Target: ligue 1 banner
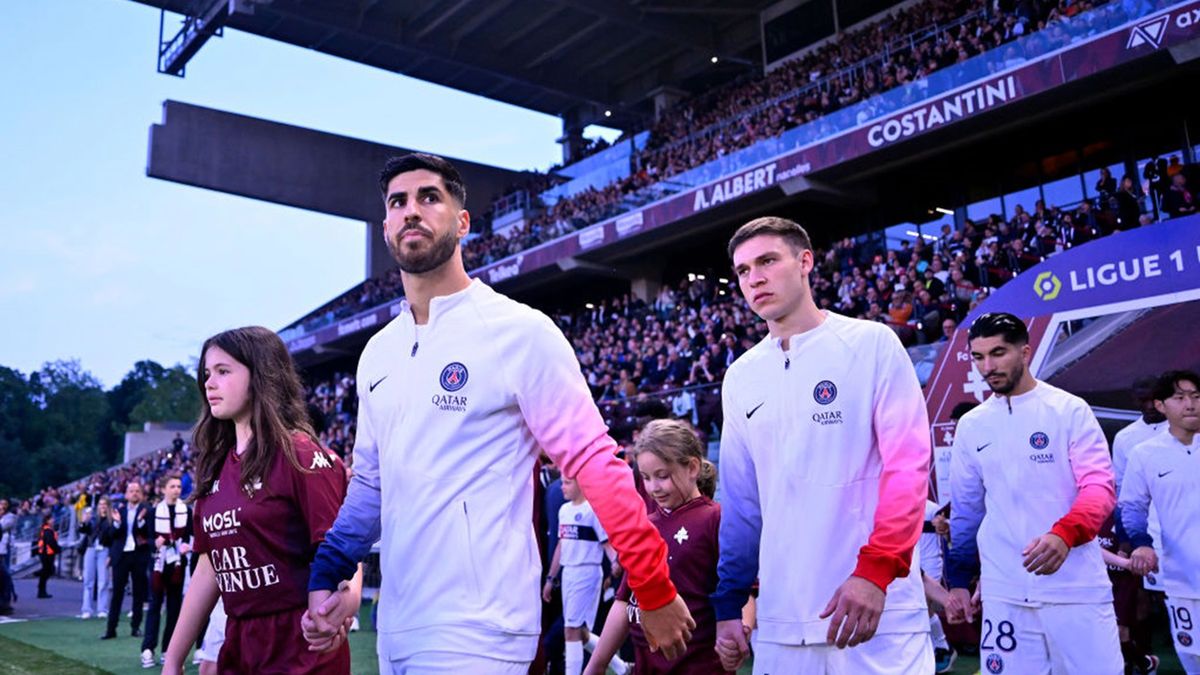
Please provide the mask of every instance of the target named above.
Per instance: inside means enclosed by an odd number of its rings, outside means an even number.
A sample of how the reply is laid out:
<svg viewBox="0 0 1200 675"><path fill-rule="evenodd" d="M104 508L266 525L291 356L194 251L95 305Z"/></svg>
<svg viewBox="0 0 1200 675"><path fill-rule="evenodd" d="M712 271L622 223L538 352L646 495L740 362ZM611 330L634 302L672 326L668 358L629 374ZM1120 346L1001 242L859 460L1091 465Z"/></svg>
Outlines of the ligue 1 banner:
<svg viewBox="0 0 1200 675"><path fill-rule="evenodd" d="M959 329L945 345L925 389L927 408L930 420L939 500L944 503L948 496L946 481L955 427L951 414L960 403L983 403L991 390L972 364L966 330L977 316L989 312L1009 312L1024 319L1029 327L1031 348L1036 355L1063 313L1085 310L1100 315L1117 311L1167 305L1190 300L1200 288L1200 215L1179 218L1109 236L1054 255L1000 288L965 318Z"/></svg>

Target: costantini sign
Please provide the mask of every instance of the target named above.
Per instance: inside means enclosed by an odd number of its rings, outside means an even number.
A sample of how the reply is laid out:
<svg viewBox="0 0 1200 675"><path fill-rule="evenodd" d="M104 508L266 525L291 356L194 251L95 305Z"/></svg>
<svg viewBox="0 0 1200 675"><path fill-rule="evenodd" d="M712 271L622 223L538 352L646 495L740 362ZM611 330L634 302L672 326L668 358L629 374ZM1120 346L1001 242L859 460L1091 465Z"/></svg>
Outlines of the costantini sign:
<svg viewBox="0 0 1200 675"><path fill-rule="evenodd" d="M785 152L772 159L601 223L469 273L494 284L552 265L566 258L674 223L717 206L769 188L788 179L815 172L937 130L1150 54L1156 50L1189 41L1200 35L1200 1L1184 3L1095 36L982 81L976 82L817 142ZM1034 284L1025 284L1031 302L1054 302L1060 297L1080 298L1109 289L1126 288L1136 279L1168 285L1172 274L1196 273L1196 252L1180 244L1176 249L1149 251L1141 255L1159 255L1158 259L1139 258L1135 265L1132 251L1086 268L1053 273ZM398 303L366 311L378 320L356 317L288 342L292 352L310 349L347 334L380 324L398 311Z"/></svg>

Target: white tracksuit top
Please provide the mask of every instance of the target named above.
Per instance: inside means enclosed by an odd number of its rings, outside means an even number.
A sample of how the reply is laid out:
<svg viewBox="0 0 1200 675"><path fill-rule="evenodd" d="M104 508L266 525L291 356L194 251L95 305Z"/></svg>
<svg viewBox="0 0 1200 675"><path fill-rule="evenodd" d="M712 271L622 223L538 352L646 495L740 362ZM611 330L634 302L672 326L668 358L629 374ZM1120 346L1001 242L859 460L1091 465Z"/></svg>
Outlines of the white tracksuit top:
<svg viewBox="0 0 1200 675"><path fill-rule="evenodd" d="M932 451L925 403L910 359L892 330L881 324L828 313L822 325L792 338L785 352L778 338L767 338L741 356L729 369L723 384L724 422L719 466L722 506L718 587L712 599L719 620L737 617L756 578L760 585L757 612L759 639L777 644L812 645L825 643L829 620L818 617L838 587L854 573L886 589L887 595L878 633L921 633L930 629L915 545L922 529Z"/></svg>
<svg viewBox="0 0 1200 675"><path fill-rule="evenodd" d="M1161 578L1169 597L1200 600L1200 435L1196 436L1189 447L1169 433L1161 433L1137 446L1130 455L1120 497L1122 521L1134 547L1153 544L1160 553ZM1152 541L1148 526L1148 512L1151 505L1157 510L1160 536Z"/></svg>
<svg viewBox="0 0 1200 675"><path fill-rule="evenodd" d="M1039 380L1031 391L1016 397L993 395L958 422L951 458L951 549L947 564L950 587L966 587L974 566L977 545L983 596L1020 604L1112 602L1112 591L1095 534L1112 510L1115 500L1107 441L1093 413L1082 399ZM1024 570L1022 551L1033 539L1050 531L1059 535L1071 548L1063 565L1053 575L1036 575Z"/></svg>
<svg viewBox="0 0 1200 675"><path fill-rule="evenodd" d="M399 655L431 651L486 654L496 659L524 661L534 658L541 629L539 585L542 568L533 525L534 465L540 449L548 453L567 476L577 477L634 582L662 606L674 596L666 565L666 546L649 521L627 466L615 456L616 446L594 404L569 343L548 317L474 280L465 290L431 300L429 322L417 327L407 306L369 341L360 358L357 383L359 406L352 481L345 504L316 556L310 588L327 588L349 575L373 541L381 540L382 587L378 623L382 640L386 635Z"/></svg>

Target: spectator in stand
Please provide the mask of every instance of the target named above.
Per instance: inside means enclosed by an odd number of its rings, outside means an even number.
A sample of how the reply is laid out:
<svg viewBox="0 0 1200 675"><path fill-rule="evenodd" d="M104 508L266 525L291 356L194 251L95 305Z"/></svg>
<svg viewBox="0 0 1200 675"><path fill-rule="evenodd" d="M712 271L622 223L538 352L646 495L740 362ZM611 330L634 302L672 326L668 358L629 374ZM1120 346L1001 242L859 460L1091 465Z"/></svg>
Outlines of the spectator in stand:
<svg viewBox="0 0 1200 675"><path fill-rule="evenodd" d="M1194 214L1196 210L1196 204L1194 194L1187 186L1187 177L1182 173L1176 173L1171 179L1171 186L1164 194L1162 202L1162 209L1170 219Z"/></svg>
<svg viewBox="0 0 1200 675"><path fill-rule="evenodd" d="M91 506L84 509L77 533L83 538L83 595L80 619L89 619L94 612L99 618L106 618L111 599L111 579L108 549L112 541L112 522L110 516L110 499L101 495L94 510Z"/></svg>
<svg viewBox="0 0 1200 675"><path fill-rule="evenodd" d="M1127 230L1138 227L1142 210L1142 195L1139 186L1131 175L1124 175L1122 179L1120 188L1115 195L1117 217L1116 226L1118 230Z"/></svg>
<svg viewBox="0 0 1200 675"><path fill-rule="evenodd" d="M38 582L37 599L48 599L53 597L47 591L47 582L54 573L54 566L57 556L61 551L54 525L54 514L48 514L43 517L41 527L36 545L37 554L41 565L38 575Z"/></svg>
<svg viewBox="0 0 1200 675"><path fill-rule="evenodd" d="M10 512L10 502L6 499L0 499L0 616L12 614L12 602L16 600L15 591L10 572L10 564L13 547L13 531L16 526L17 516Z"/></svg>
<svg viewBox="0 0 1200 675"><path fill-rule="evenodd" d="M1100 175L1095 184L1094 188L1099 198L1099 203L1102 205L1108 204L1109 200L1117 191L1117 183L1110 170L1106 167L1100 168Z"/></svg>

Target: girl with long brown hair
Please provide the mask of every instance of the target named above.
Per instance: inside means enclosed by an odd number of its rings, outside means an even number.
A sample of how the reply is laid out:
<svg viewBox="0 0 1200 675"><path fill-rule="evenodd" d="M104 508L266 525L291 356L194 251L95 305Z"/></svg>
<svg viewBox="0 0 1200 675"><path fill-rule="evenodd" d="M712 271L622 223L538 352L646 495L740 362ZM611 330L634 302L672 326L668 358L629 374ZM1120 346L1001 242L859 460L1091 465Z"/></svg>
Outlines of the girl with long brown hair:
<svg viewBox="0 0 1200 675"><path fill-rule="evenodd" d="M623 580L598 642L584 675L603 675L626 637L631 633L635 650L635 672L648 674L707 675L725 672L715 651L716 617L707 597L716 589L720 506L713 501L716 485L716 471L694 429L681 420L653 420L642 429L634 448L636 464L646 491L656 505L649 517L668 546L670 576L696 623L685 653L671 660L650 648L641 626L641 615L636 596Z"/></svg>
<svg viewBox="0 0 1200 675"><path fill-rule="evenodd" d="M314 650L303 640L300 622L308 603L307 586L312 557L335 518L346 491L346 472L337 456L320 447L308 418L301 383L286 347L276 334L260 326L223 331L204 342L197 371L197 385L206 402L193 437L197 455L193 551L200 555L168 652L163 673L178 673L205 620L220 596L228 617L225 640L216 664L220 673L350 673L350 656L343 632Z"/></svg>

